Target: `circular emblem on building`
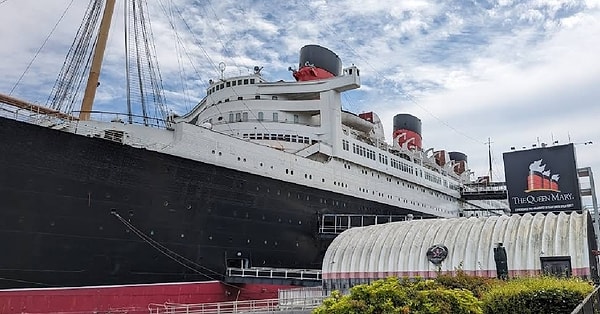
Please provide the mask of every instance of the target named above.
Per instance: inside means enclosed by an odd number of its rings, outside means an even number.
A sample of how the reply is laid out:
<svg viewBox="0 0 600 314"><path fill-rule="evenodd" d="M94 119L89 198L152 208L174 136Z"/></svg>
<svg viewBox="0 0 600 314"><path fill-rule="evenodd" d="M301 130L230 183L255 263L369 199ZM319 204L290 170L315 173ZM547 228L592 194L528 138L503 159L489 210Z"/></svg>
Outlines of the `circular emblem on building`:
<svg viewBox="0 0 600 314"><path fill-rule="evenodd" d="M438 244L431 247L427 250L426 255L428 260L434 264L437 265L441 264L442 261L445 260L448 255L448 250L446 246Z"/></svg>

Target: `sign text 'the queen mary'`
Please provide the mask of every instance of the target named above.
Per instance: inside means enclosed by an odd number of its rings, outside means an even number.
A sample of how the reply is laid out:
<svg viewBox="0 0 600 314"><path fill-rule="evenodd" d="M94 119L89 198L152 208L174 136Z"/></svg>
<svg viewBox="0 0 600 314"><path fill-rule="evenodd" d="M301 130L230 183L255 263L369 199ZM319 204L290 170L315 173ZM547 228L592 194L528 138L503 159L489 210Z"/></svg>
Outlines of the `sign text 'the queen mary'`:
<svg viewBox="0 0 600 314"><path fill-rule="evenodd" d="M513 213L581 210L581 202L575 157L574 144L555 146L508 152L503 154L506 181L510 208Z"/></svg>

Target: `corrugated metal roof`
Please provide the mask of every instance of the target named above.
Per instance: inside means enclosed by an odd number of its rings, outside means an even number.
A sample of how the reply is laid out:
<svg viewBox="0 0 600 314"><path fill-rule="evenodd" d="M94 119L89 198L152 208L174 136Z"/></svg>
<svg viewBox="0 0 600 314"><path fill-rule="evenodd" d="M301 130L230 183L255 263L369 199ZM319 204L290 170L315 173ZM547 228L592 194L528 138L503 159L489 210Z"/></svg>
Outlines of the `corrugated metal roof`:
<svg viewBox="0 0 600 314"><path fill-rule="evenodd" d="M499 241L503 244L506 250L508 267L510 276L534 275L541 273L541 264L540 257L570 256L573 274L579 276L590 276L590 246L587 239L593 239L588 223L588 215L574 212L569 214L564 213L532 214L492 217L480 217L445 219L428 219L396 222L347 230L336 237L326 252L323 262L323 280L350 279L376 279L390 276L434 278L440 271L444 273L453 272L460 268L469 274L493 277L497 276L493 249ZM435 245L447 246L448 254L438 267L429 261L426 255L428 249Z"/></svg>

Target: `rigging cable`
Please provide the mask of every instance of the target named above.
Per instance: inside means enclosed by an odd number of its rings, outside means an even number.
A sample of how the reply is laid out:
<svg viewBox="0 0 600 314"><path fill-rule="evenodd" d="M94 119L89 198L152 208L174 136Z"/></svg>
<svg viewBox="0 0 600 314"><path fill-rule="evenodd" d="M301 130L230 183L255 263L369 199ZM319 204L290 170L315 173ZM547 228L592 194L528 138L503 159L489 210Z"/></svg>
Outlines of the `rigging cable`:
<svg viewBox="0 0 600 314"><path fill-rule="evenodd" d="M94 31L98 26L102 5L101 1L90 0L84 19L78 30L54 85L47 101L48 107L60 111L67 112L71 112L75 103L85 77L85 72L90 68L92 55L88 52L94 49L97 36Z"/></svg>
<svg viewBox="0 0 600 314"><path fill-rule="evenodd" d="M24 71L11 89L8 95L11 96L14 91L20 83L35 61L47 43L50 38L53 34L60 23L64 18L66 14L74 2L74 0L71 0L67 7L63 12L45 39L41 46L36 52ZM0 2L0 5L6 2L7 0L2 1L4 2Z"/></svg>
<svg viewBox="0 0 600 314"><path fill-rule="evenodd" d="M241 290L245 290L246 288L236 286L218 279L218 277L222 277L223 275L207 267L201 265L175 252L161 244L135 227L134 225L125 219L115 211L110 211L114 216L130 230L141 239L159 252L180 265L196 273L204 276L209 279L221 282L222 284ZM211 273L211 275L204 273L203 271Z"/></svg>

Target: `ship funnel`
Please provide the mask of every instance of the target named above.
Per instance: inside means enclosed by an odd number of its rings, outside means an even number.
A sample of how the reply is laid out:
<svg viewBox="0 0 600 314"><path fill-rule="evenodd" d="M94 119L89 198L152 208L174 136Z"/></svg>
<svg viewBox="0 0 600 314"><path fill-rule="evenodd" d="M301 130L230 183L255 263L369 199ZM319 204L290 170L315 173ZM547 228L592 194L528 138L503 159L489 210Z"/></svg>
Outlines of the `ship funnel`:
<svg viewBox="0 0 600 314"><path fill-rule="evenodd" d="M416 117L409 114L397 114L393 120L393 144L410 149L416 149L420 150L422 148L421 125L421 120Z"/></svg>
<svg viewBox="0 0 600 314"><path fill-rule="evenodd" d="M305 81L325 79L341 75L342 71L342 66L341 59L332 51L324 47L316 45L307 45L301 48L300 52L299 67L298 71L294 71L293 75L297 81Z"/></svg>
<svg viewBox="0 0 600 314"><path fill-rule="evenodd" d="M446 165L446 164L450 159L449 154L444 150L438 150L440 151L435 151L433 154L433 156L437 165L442 167Z"/></svg>
<svg viewBox="0 0 600 314"><path fill-rule="evenodd" d="M455 162L454 167L454 172L460 175L466 171L467 167L467 155L461 152L448 152L450 160L454 161Z"/></svg>

